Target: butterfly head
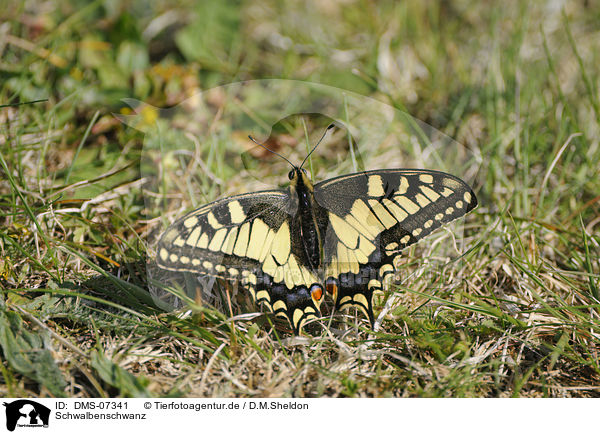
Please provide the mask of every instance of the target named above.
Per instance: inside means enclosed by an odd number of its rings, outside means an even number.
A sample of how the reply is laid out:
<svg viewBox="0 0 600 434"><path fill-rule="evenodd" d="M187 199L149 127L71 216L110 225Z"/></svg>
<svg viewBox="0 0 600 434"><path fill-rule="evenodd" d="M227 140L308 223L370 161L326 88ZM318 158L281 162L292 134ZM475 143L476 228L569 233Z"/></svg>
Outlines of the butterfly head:
<svg viewBox="0 0 600 434"><path fill-rule="evenodd" d="M290 186L295 190L304 187L309 188L307 189L312 190L312 183L308 175L307 170L300 167L295 167L288 173L288 177L290 181Z"/></svg>

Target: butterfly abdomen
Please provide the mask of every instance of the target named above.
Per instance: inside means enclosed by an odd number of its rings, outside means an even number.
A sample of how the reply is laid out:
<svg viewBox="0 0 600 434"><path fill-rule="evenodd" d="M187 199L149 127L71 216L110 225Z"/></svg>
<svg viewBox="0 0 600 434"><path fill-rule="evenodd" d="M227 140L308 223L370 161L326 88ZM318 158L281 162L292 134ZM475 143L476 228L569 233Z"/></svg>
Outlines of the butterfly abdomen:
<svg viewBox="0 0 600 434"><path fill-rule="evenodd" d="M314 199L313 187L311 182L306 175L301 170L297 170L290 186L290 196L298 198L298 212L295 219L296 223L295 226L300 230L297 239L302 241L302 249L304 252L311 269L318 274L322 264L322 231L318 224L324 211L320 208Z"/></svg>

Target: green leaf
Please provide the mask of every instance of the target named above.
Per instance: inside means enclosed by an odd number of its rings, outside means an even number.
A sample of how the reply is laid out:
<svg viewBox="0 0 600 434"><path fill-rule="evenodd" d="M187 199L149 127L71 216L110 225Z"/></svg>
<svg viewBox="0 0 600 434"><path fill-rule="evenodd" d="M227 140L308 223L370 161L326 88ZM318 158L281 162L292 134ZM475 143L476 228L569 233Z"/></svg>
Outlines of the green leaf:
<svg viewBox="0 0 600 434"><path fill-rule="evenodd" d="M125 72L128 76L137 71L145 69L149 63L149 58L147 50L142 44L129 41L124 41L119 47L117 55L117 63L123 72Z"/></svg>
<svg viewBox="0 0 600 434"><path fill-rule="evenodd" d="M147 388L149 381L143 377L136 377L110 360L101 351L93 350L91 353L91 365L100 376L102 380L119 390L121 396L128 397L150 397L151 395Z"/></svg>
<svg viewBox="0 0 600 434"><path fill-rule="evenodd" d="M66 383L49 350L44 347L44 339L40 334L27 330L21 317L16 313L4 310L3 304L0 308L0 347L7 362L12 369L45 387L53 396L60 397L66 396L64 392Z"/></svg>
<svg viewBox="0 0 600 434"><path fill-rule="evenodd" d="M194 20L176 35L177 46L188 60L204 62L210 65L218 65L228 60L235 41L240 37L240 2L235 0L224 1L220 0L208 0L200 3Z"/></svg>

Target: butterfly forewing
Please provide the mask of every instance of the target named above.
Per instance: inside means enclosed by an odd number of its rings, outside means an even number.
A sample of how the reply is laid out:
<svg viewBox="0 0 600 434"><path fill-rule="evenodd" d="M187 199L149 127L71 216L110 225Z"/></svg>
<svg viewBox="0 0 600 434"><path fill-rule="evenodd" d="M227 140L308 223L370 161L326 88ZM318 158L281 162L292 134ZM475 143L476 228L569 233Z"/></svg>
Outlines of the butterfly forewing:
<svg viewBox="0 0 600 434"><path fill-rule="evenodd" d="M373 323L372 300L374 292L382 289L382 281L394 271L393 260L406 247L418 241L442 225L462 216L477 206L476 198L470 187L461 180L451 175L436 171L401 169L371 171L334 178L315 185L314 192L316 202L327 211L328 228L325 234L323 250L324 254L325 276L328 291L335 297L337 309L355 306L365 312Z"/></svg>
<svg viewBox="0 0 600 434"><path fill-rule="evenodd" d="M287 215L288 197L283 191L267 191L254 194L240 195L222 199L194 210L172 224L162 236L157 248L157 262L163 268L176 271L187 271L229 277L236 272L229 273L228 267L240 268L256 266L260 254L255 248L248 250L252 225L257 218L260 222L255 226L265 226L270 231L281 226ZM256 237L260 230L253 234Z"/></svg>

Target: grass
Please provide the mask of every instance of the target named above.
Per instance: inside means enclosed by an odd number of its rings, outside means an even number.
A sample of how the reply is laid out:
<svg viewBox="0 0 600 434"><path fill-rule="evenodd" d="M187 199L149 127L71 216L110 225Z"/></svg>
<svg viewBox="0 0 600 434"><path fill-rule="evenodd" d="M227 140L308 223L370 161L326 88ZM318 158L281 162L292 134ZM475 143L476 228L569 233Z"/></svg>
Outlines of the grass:
<svg viewBox="0 0 600 434"><path fill-rule="evenodd" d="M541 2L514 2L501 6L485 1L471 7L462 2L330 2L309 7L297 2L181 2L176 8L160 0L148 6L135 0L118 7L107 1L10 2L0 16L0 396L213 396L600 397L599 335L600 235L600 192L598 9L579 1L557 11ZM233 125L197 146L204 165L165 187L179 194L165 207L149 200L142 133L119 122L111 113L129 113L121 98L134 98L159 107L175 106L197 91L236 81L263 78L286 78L318 82L371 96L404 110L460 142L482 162L473 184L481 205L465 221L463 260L451 260L437 273L423 271L436 251L434 242L414 247L399 266L405 279L377 303L386 312L376 333L354 312L323 321L316 334L293 337L281 321L256 312L242 289L228 286L210 304L192 292L187 303L168 311L169 292L181 294L187 283L168 278L148 283L145 261L154 254L152 241L171 220L206 201L260 186L255 177L277 185L285 180L285 164L258 154L242 165L235 151L244 147L245 127ZM312 163L318 179L353 171L347 140L320 149ZM305 155L303 127L290 125L279 130L292 144L279 150L290 159ZM379 145L362 154L366 168L386 167L394 153ZM271 103L279 95L258 95Z"/></svg>

